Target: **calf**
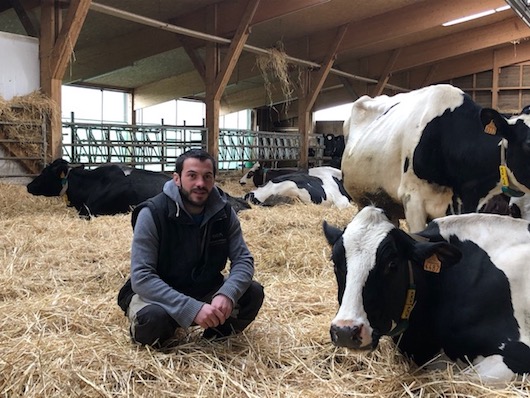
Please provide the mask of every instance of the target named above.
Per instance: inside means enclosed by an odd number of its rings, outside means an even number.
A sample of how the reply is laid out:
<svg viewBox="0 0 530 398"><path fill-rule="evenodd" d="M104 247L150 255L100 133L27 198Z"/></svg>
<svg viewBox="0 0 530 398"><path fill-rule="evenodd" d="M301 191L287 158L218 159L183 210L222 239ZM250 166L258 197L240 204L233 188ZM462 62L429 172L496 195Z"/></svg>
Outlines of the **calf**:
<svg viewBox="0 0 530 398"><path fill-rule="evenodd" d="M262 167L259 162L256 162L248 172L243 175L239 181L241 185L245 185L248 183L252 182L255 187L259 187L263 185L269 181L275 178L283 175L290 174L304 171L294 168L288 168L270 169Z"/></svg>
<svg viewBox="0 0 530 398"><path fill-rule="evenodd" d="M345 208L352 205L350 203L350 198L342 186L342 180L341 171L335 168L326 166L312 168L306 173L296 173L284 175L273 179L263 186L256 189L247 194L245 198L255 204L261 204L266 203L271 205L271 198L282 197L285 203L285 197L299 199L305 203L309 203L322 204L328 206L335 206L339 208Z"/></svg>
<svg viewBox="0 0 530 398"><path fill-rule="evenodd" d="M519 115L508 120L493 109L481 108L460 89L447 85L436 85L390 97L385 95L373 98L364 96L354 102L350 119L345 124L347 138L341 166L345 188L359 206L374 204L385 209L393 221L405 217L411 231L423 230L427 220L445 215L453 203L455 211L464 213L475 212L494 195L503 192L513 195L530 192L530 129L526 123L530 119L530 115ZM502 177L498 171L502 165Z"/></svg>
<svg viewBox="0 0 530 398"><path fill-rule="evenodd" d="M453 360L471 361L473 367L469 372L475 372L486 382L508 381L516 374L530 373L530 298L527 293L530 288L530 226L528 221L490 214L471 214L445 217L434 220L419 235L409 235L392 224L381 209L369 206L362 209L343 231L324 223L324 233L332 249L332 255L338 287L339 310L331 323L330 333L333 344L357 350L375 349L381 336L392 336L403 353L421 365L432 359L442 350Z"/></svg>

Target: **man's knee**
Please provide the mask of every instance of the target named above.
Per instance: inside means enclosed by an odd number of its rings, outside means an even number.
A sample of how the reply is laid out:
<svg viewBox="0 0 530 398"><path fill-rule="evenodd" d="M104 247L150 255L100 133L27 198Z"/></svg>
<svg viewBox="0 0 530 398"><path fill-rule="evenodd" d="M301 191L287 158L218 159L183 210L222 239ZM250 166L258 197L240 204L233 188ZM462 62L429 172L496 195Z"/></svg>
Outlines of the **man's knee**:
<svg viewBox="0 0 530 398"><path fill-rule="evenodd" d="M264 298L264 289L262 285L256 281L252 281L250 285L246 291L238 302L240 308L240 312L239 317L243 319L253 320L257 315L262 305Z"/></svg>
<svg viewBox="0 0 530 398"><path fill-rule="evenodd" d="M173 336L178 325L163 308L155 304L149 304L141 309L134 315L131 318L131 334L133 339L140 344L151 345L161 344Z"/></svg>

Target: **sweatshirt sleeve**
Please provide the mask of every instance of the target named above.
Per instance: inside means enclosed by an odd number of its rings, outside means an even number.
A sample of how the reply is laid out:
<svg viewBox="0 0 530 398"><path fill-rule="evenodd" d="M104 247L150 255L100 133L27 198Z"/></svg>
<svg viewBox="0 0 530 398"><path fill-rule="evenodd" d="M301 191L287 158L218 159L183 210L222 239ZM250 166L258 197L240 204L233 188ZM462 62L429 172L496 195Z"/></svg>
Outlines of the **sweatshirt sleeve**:
<svg viewBox="0 0 530 398"><path fill-rule="evenodd" d="M254 260L244 240L240 222L235 212L232 208L231 220L229 228L229 259L231 264L229 274L224 283L215 295L222 294L230 298L234 303L238 301L250 285L254 274Z"/></svg>
<svg viewBox="0 0 530 398"><path fill-rule="evenodd" d="M145 207L139 212L134 231L131 250L131 281L133 291L141 297L144 301L157 304L163 308L180 326L185 328L190 326L204 303L181 293L174 289L161 279L157 272L158 254L159 242L157 229L151 212L149 208Z"/></svg>

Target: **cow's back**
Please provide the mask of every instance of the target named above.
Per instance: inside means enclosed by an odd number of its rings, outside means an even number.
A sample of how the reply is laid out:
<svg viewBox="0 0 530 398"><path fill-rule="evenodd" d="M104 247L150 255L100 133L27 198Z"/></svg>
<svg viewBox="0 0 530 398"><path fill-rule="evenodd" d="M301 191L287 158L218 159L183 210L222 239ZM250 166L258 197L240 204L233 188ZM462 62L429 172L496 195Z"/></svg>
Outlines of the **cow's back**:
<svg viewBox="0 0 530 398"><path fill-rule="evenodd" d="M445 240L454 244L461 242L472 242L486 252L491 261L508 279L515 317L519 323L522 342L530 345L530 297L527 293L530 286L530 264L528 260L530 256L530 225L529 221L493 214L480 214L472 213L435 219L421 235L434 239L440 236Z"/></svg>
<svg viewBox="0 0 530 398"><path fill-rule="evenodd" d="M381 188L396 201L401 201L398 192L407 158L411 163L414 150L427 124L436 117L440 116L448 109L453 109L463 104L464 96L462 91L447 84L428 87L408 93L398 94L394 96L362 97L353 104L351 117L349 122L350 128L341 166L344 177L344 187L354 197L363 192L374 192Z"/></svg>

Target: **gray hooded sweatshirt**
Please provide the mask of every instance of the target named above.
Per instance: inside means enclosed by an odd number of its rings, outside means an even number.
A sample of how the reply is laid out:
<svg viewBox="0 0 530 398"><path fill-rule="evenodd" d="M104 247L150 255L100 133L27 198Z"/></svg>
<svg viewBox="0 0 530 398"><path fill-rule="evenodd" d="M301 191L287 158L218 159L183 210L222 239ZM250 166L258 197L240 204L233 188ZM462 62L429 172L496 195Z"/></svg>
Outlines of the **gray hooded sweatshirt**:
<svg viewBox="0 0 530 398"><path fill-rule="evenodd" d="M163 308L180 326L185 328L190 326L204 303L197 299L176 290L163 280L157 272L159 241L158 232L153 216L149 207L145 207L140 210L135 224L131 252L131 281L133 291L141 297L145 302L157 304ZM254 272L254 260L244 240L239 220L233 209L229 209L232 213L229 218L228 235L228 258L231 264L229 273L221 287L211 297L222 294L228 297L235 304L248 288L252 280ZM201 226L208 224L215 215L225 207L227 197L220 191L214 187L207 201ZM163 193L176 203L176 217L191 217L184 207L179 189L172 179L164 185ZM197 256L197 254L184 251L181 256Z"/></svg>

